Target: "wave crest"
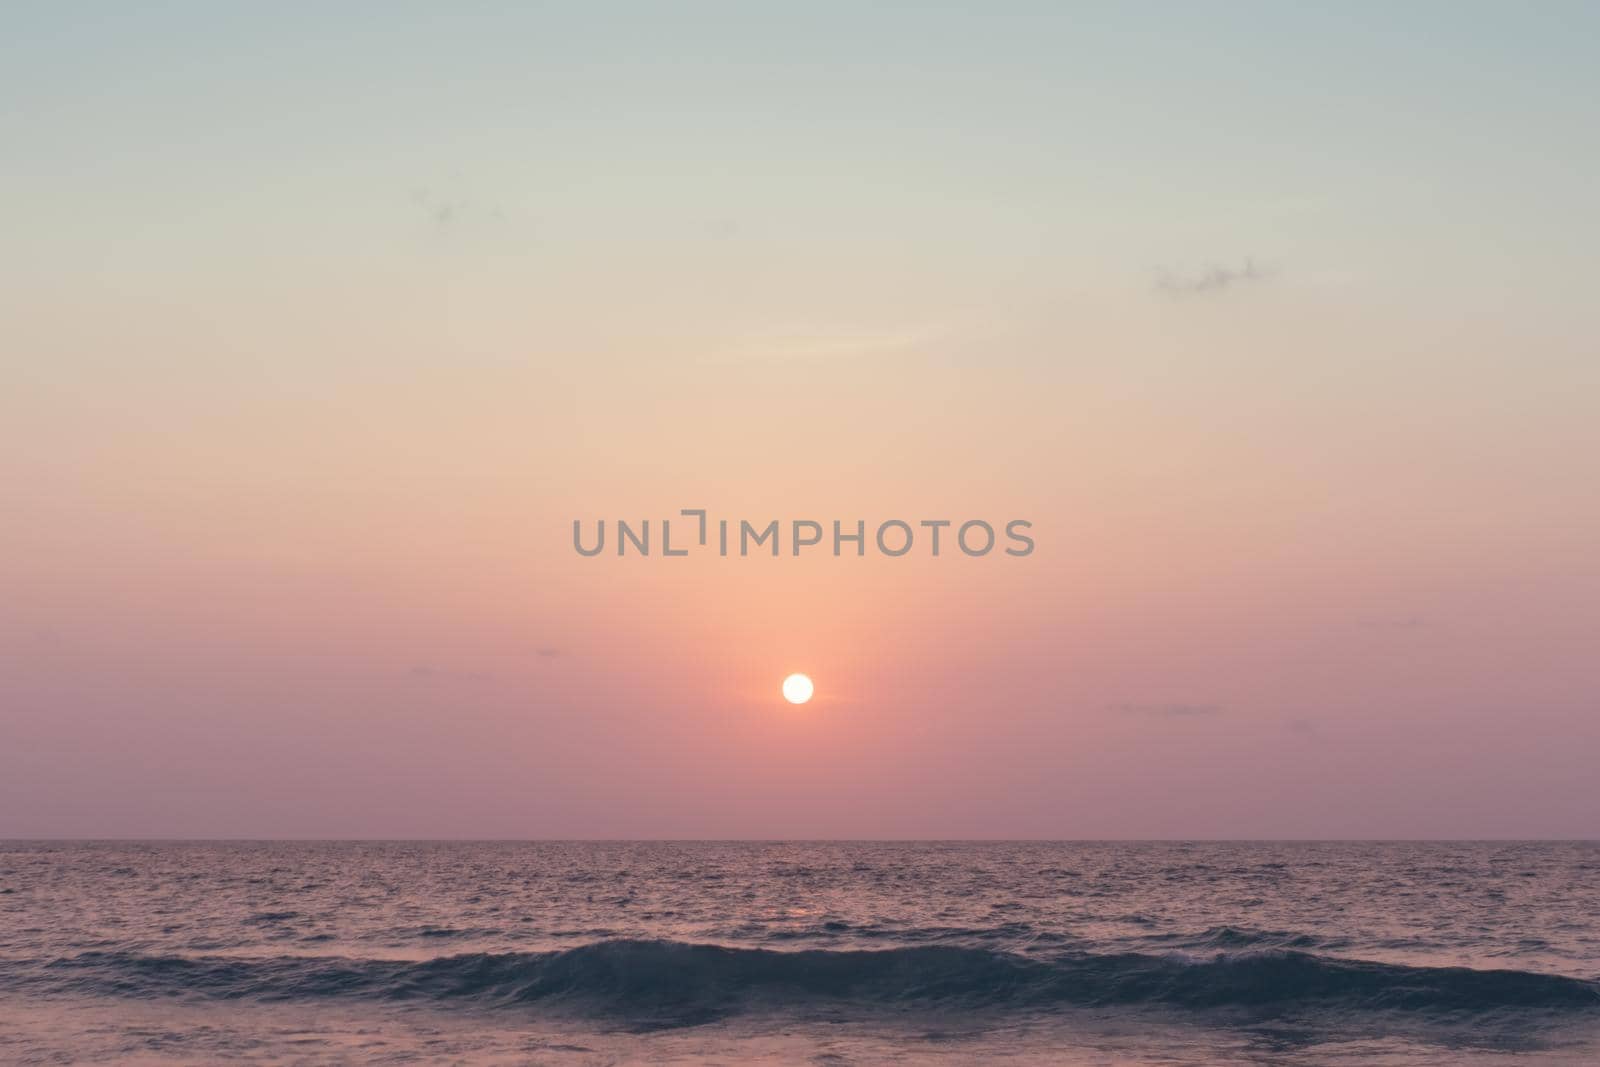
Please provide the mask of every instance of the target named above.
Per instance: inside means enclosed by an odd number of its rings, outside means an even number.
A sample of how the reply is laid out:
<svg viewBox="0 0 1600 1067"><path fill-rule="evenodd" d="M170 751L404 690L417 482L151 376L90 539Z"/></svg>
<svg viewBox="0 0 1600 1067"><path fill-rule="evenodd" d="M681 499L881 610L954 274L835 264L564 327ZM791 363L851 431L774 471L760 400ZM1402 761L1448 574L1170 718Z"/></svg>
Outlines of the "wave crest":
<svg viewBox="0 0 1600 1067"><path fill-rule="evenodd" d="M556 952L449 955L422 962L284 956L250 959L142 955L123 952L91 952L23 967L0 964L0 985L44 986L57 991L146 997L173 996L270 999L348 997L571 1006L579 1010L685 1022L806 1001L837 1000L878 1008L1156 1005L1191 1009L1320 1007L1394 1012L1600 1011L1600 985L1580 979L1521 971L1409 966L1329 957L1296 950L1219 952L1207 955L1063 954L1046 959L951 945L885 949L781 951L652 940L607 940Z"/></svg>

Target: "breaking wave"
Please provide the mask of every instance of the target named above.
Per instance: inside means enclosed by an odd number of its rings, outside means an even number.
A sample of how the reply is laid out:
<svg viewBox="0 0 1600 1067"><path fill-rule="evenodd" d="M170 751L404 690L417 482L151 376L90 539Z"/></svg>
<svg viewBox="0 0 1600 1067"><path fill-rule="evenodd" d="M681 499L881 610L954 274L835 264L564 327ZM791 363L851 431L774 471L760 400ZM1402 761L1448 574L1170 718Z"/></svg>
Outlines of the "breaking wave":
<svg viewBox="0 0 1600 1067"><path fill-rule="evenodd" d="M1332 1010L1431 1013L1520 1011L1600 1014L1600 983L1526 971L1408 966L1334 957L1286 948L1226 950L1200 954L1061 954L1046 958L955 946L918 946L887 949L782 951L653 940L607 940L555 952L451 955L420 962L291 956L236 958L93 951L59 959L0 963L0 986L39 991L132 997L176 996L279 1000L338 997L543 1006L683 1023L806 1002L838 1001L869 1008L1039 1009L1054 1006L1162 1006L1186 1009Z"/></svg>

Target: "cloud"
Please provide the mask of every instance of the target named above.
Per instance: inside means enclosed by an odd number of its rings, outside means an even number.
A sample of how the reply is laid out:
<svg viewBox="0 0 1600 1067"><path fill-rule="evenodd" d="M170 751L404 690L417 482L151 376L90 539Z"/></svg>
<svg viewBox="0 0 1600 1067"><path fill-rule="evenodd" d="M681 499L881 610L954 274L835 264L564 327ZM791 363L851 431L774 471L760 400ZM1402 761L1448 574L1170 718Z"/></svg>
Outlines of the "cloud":
<svg viewBox="0 0 1600 1067"><path fill-rule="evenodd" d="M1240 268L1212 264L1196 272L1185 272L1167 268L1159 268L1154 285L1155 292L1173 299L1196 296L1218 295L1234 287L1259 282L1271 277L1273 272L1256 264L1252 258L1247 257Z"/></svg>
<svg viewBox="0 0 1600 1067"><path fill-rule="evenodd" d="M488 681L491 675L475 671L463 671L437 667L431 664L422 663L411 666L406 673L413 679L422 682L477 681Z"/></svg>
<svg viewBox="0 0 1600 1067"><path fill-rule="evenodd" d="M542 658L554 658L561 655L561 649L550 646L536 648L536 654Z"/></svg>
<svg viewBox="0 0 1600 1067"><path fill-rule="evenodd" d="M953 331L942 323L920 323L878 327L846 326L770 330L738 337L705 355L704 360L716 364L870 358L928 349L948 338Z"/></svg>
<svg viewBox="0 0 1600 1067"><path fill-rule="evenodd" d="M1107 709L1118 714L1136 715L1163 718L1184 718L1220 715L1224 709L1218 705L1195 703L1161 703L1145 704L1124 702L1109 705Z"/></svg>
<svg viewBox="0 0 1600 1067"><path fill-rule="evenodd" d="M1418 629L1430 625L1430 621L1423 616L1412 614L1372 615L1358 621L1357 625L1363 628L1386 630L1407 630Z"/></svg>
<svg viewBox="0 0 1600 1067"><path fill-rule="evenodd" d="M505 212L498 204L480 203L459 198L446 197L425 188L413 191L412 200L436 228L445 229L474 220L486 220L499 221L505 219Z"/></svg>
<svg viewBox="0 0 1600 1067"><path fill-rule="evenodd" d="M1298 718L1287 721L1286 728L1291 732L1302 735L1314 735L1317 731L1317 726L1314 720Z"/></svg>

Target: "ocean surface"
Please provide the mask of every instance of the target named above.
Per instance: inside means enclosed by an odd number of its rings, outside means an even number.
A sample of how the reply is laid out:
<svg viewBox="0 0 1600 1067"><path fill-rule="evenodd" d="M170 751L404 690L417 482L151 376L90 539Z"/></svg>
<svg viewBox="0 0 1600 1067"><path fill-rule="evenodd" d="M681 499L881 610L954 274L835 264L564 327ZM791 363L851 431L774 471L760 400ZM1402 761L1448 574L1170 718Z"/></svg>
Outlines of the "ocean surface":
<svg viewBox="0 0 1600 1067"><path fill-rule="evenodd" d="M1600 843L90 843L0 842L0 1063L698 1063L1421 1064L1600 1064Z"/></svg>

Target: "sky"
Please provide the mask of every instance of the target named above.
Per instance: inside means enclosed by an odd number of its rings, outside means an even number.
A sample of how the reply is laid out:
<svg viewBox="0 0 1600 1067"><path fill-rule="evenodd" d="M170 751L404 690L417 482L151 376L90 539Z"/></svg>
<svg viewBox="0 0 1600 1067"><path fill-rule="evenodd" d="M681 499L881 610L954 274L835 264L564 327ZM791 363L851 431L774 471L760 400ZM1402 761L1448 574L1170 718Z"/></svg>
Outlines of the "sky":
<svg viewBox="0 0 1600 1067"><path fill-rule="evenodd" d="M1593 291L1600 163L1600 8L1583 4L823 4L7 5L0 54L0 837L1296 837L1592 837L1600 825L1600 384ZM687 507L730 519L1031 521L1033 554L863 556L579 556L571 524L671 518ZM815 700L788 706L778 685L793 670L815 679Z"/></svg>

